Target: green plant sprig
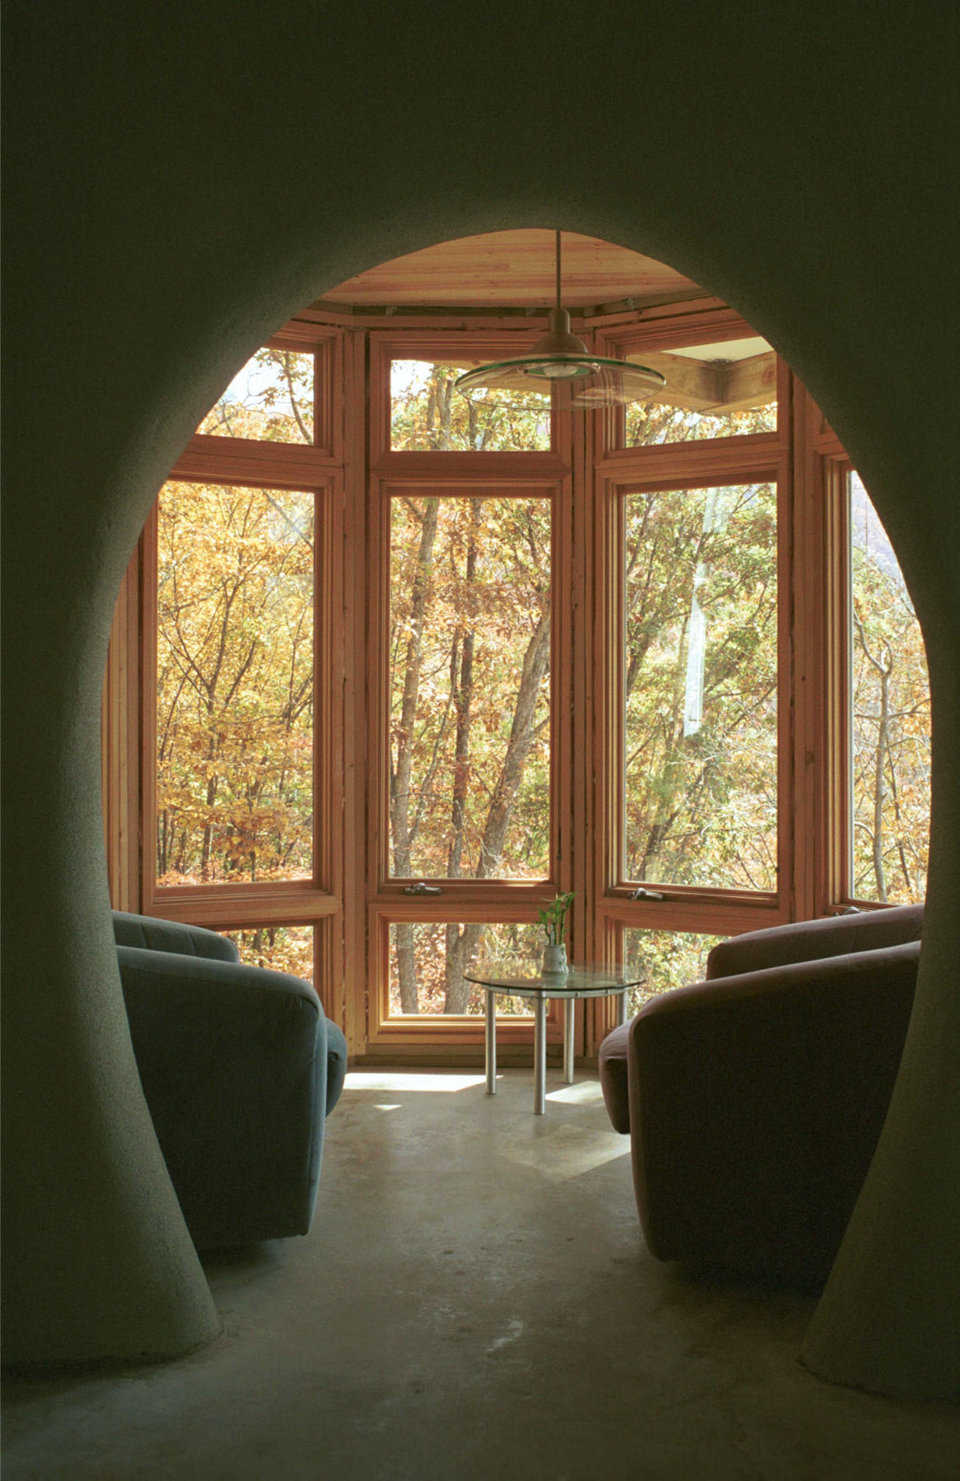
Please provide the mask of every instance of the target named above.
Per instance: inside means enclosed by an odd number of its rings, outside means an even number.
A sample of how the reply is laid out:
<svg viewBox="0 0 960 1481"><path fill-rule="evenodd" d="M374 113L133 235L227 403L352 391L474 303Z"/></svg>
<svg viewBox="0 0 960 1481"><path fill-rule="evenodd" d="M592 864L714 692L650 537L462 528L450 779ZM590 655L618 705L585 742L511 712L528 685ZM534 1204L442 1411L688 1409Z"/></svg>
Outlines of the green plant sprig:
<svg viewBox="0 0 960 1481"><path fill-rule="evenodd" d="M574 899L574 892L560 893L547 906L540 909L537 917L543 927L548 945L560 945L564 940L566 916Z"/></svg>

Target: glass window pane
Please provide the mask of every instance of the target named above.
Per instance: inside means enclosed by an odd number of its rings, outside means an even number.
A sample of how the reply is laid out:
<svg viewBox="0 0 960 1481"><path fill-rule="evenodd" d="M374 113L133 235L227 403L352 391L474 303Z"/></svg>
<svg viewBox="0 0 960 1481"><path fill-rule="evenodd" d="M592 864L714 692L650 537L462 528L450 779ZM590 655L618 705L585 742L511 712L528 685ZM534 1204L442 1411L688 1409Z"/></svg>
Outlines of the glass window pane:
<svg viewBox="0 0 960 1481"><path fill-rule="evenodd" d="M196 430L200 433L266 441L312 443L314 439L314 393L315 357L313 353L265 347L258 351L237 374Z"/></svg>
<svg viewBox="0 0 960 1481"><path fill-rule="evenodd" d="M925 898L930 806L930 699L925 650L919 624L891 544L860 479L854 472L849 476L851 597L851 698L852 828L851 895L858 899L904 903L921 901Z"/></svg>
<svg viewBox="0 0 960 1481"><path fill-rule="evenodd" d="M626 356L651 365L666 377L667 385L650 400L628 406L625 415L625 446L629 447L709 439L777 430L777 384L776 355L766 341L756 336L747 339L687 347L646 356L641 352Z"/></svg>
<svg viewBox="0 0 960 1481"><path fill-rule="evenodd" d="M622 934L623 966L642 969L647 979L642 986L631 989L628 995L628 1011L635 1014L647 1001L668 991L703 980L709 951L724 938L710 935L631 928L624 928Z"/></svg>
<svg viewBox="0 0 960 1481"><path fill-rule="evenodd" d="M549 451L551 446L550 397L534 392L518 399L516 393L498 400L494 392L485 406L474 406L453 388L457 377L480 362L445 362L422 360L391 360L391 416L390 445L392 450L426 451L443 450L466 451Z"/></svg>
<svg viewBox="0 0 960 1481"><path fill-rule="evenodd" d="M164 885L309 878L312 869L313 715L313 495L302 492L170 482L162 490L158 504L156 763L157 882Z"/></svg>
<svg viewBox="0 0 960 1481"><path fill-rule="evenodd" d="M536 879L548 874L550 828L551 502L544 498L394 497L391 502L390 610L390 873L395 877Z"/></svg>
<svg viewBox="0 0 960 1481"><path fill-rule="evenodd" d="M627 494L625 502L624 545L624 729L625 879L771 891L776 886L777 796L777 517L775 485L766 484Z"/></svg>
<svg viewBox="0 0 960 1481"><path fill-rule="evenodd" d="M314 926L277 926L271 925L251 928L233 929L221 932L237 945L243 963L289 974L312 983L314 976Z"/></svg>
<svg viewBox="0 0 960 1481"><path fill-rule="evenodd" d="M465 981L462 974L480 960L515 963L518 969L541 962L543 946L543 927L533 923L485 923L409 922L391 924L389 931L389 1016L462 1014L484 1016L486 995L479 986ZM530 1000L497 995L497 1016L533 1016L533 1004Z"/></svg>

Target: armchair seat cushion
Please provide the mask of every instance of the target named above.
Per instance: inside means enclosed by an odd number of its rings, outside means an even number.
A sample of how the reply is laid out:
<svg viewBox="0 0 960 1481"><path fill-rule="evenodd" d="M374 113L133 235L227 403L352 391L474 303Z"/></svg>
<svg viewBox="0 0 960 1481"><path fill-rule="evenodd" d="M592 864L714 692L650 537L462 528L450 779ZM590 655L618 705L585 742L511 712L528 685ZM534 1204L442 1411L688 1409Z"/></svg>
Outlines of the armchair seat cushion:
<svg viewBox="0 0 960 1481"><path fill-rule="evenodd" d="M610 1121L616 1131L626 1134L630 1131L628 1074L628 1058L629 1024L623 1024L611 1031L602 1041L599 1048L599 1073L604 1100Z"/></svg>

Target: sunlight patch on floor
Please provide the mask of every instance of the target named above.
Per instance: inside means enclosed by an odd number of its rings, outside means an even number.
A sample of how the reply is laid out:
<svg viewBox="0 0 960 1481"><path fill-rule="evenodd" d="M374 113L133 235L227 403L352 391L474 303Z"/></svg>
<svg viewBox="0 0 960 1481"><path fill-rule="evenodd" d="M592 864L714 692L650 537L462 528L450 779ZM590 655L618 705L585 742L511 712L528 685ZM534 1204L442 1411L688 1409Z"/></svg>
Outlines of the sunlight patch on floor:
<svg viewBox="0 0 960 1481"><path fill-rule="evenodd" d="M560 1088L546 1091L546 1100L552 1101L577 1104L598 1102L602 1099L602 1093L599 1081L590 1080L569 1085L565 1084Z"/></svg>
<svg viewBox="0 0 960 1481"><path fill-rule="evenodd" d="M398 1071L378 1071L357 1070L346 1073L345 1089L369 1091L452 1093L483 1086L486 1082L483 1074L458 1074L441 1071L419 1073Z"/></svg>

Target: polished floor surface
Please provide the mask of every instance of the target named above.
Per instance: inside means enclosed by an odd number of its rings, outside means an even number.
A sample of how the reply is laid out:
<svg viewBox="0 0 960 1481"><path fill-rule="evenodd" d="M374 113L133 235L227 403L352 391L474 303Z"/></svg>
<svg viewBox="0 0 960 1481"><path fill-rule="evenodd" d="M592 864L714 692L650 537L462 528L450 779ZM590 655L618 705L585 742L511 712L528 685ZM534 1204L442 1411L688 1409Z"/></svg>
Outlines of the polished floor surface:
<svg viewBox="0 0 960 1481"><path fill-rule="evenodd" d="M904 1404L820 1384L795 1360L812 1303L806 1297L733 1285L705 1285L651 1259L642 1245L633 1202L626 1140L609 1129L596 1081L585 1073L569 1088L549 1070L546 1116L531 1115L531 1072L511 1069L500 1076L496 1098L485 1097L482 1073L354 1071L329 1127L317 1215L311 1234L204 1260L225 1328L217 1343L168 1365L7 1384L3 1481L374 1481L588 1481L608 1475L648 1481L955 1481L960 1471L960 1412L945 1405Z"/></svg>

